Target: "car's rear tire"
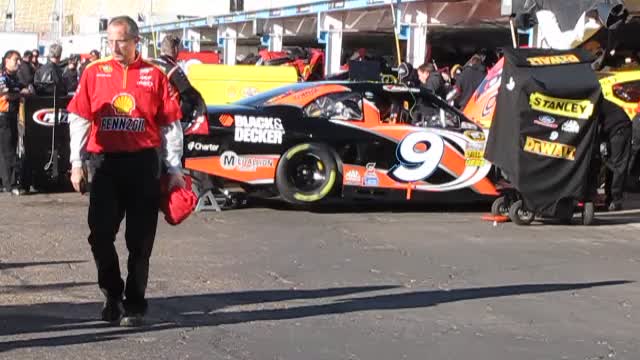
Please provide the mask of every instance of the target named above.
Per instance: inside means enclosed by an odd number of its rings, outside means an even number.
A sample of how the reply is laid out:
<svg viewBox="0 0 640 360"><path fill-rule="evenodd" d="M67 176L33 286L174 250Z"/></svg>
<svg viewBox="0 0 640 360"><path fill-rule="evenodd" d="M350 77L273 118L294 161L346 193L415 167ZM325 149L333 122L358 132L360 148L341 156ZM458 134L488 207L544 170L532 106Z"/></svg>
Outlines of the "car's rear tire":
<svg viewBox="0 0 640 360"><path fill-rule="evenodd" d="M276 185L280 195L285 201L295 204L307 204L316 203L328 197L337 184L341 183L341 173L337 161L329 147L323 144L315 143L307 143L294 146L285 152L279 161L276 172Z"/></svg>

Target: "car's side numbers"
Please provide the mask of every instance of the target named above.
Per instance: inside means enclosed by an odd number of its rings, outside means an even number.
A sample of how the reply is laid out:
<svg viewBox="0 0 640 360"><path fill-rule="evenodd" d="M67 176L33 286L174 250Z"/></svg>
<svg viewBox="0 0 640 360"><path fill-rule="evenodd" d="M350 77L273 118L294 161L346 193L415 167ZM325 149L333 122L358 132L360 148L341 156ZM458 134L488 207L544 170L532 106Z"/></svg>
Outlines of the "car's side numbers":
<svg viewBox="0 0 640 360"><path fill-rule="evenodd" d="M396 155L400 163L390 170L390 174L395 178L401 181L408 182L418 181L429 177L438 167L444 153L445 147L444 140L437 134L426 132L416 132L408 135L399 143L396 151ZM426 150L419 148L426 146Z"/></svg>

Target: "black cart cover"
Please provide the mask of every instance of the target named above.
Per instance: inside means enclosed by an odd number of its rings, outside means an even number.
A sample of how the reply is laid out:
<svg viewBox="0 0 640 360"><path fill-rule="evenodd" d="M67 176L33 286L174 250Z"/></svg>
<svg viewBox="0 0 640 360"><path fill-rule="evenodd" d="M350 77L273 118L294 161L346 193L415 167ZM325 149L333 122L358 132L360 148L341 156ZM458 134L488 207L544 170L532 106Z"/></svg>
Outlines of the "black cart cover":
<svg viewBox="0 0 640 360"><path fill-rule="evenodd" d="M598 106L601 96L601 89L596 75L590 66L592 59L589 54L581 50L564 51L541 49L506 49L502 80L497 100L495 116L490 129L485 157L501 169L515 188L521 193L526 207L544 215L555 216L558 204L581 200L588 196L591 164L597 130Z"/></svg>

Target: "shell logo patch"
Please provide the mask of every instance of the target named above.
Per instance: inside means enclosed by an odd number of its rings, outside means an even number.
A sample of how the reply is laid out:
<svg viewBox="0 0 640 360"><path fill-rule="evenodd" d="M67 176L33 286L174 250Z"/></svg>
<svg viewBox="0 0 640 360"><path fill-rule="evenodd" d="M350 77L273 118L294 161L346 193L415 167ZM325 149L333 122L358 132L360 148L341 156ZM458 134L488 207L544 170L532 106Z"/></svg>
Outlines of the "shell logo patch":
<svg viewBox="0 0 640 360"><path fill-rule="evenodd" d="M135 108L135 102L134 97L127 93L120 93L114 97L111 104L113 109L117 115L130 115Z"/></svg>
<svg viewBox="0 0 640 360"><path fill-rule="evenodd" d="M107 64L105 65L100 65L100 70L105 73L111 73L113 70L112 66Z"/></svg>

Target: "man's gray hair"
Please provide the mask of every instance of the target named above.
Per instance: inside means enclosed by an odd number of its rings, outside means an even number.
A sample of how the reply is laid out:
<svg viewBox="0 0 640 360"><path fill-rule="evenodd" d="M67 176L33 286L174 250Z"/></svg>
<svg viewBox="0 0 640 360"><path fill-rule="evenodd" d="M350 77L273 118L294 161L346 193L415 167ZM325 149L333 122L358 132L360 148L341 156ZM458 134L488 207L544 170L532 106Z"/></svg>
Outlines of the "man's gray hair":
<svg viewBox="0 0 640 360"><path fill-rule="evenodd" d="M172 34L167 34L163 39L161 43L161 53L167 55L173 56L173 57L177 56L177 52L179 51L181 44L181 40L179 36ZM178 51L175 51L177 47Z"/></svg>
<svg viewBox="0 0 640 360"><path fill-rule="evenodd" d="M135 38L139 37L139 29L137 24L131 17L127 16L119 16L112 18L109 22L108 26L117 25L127 25L127 35L131 38Z"/></svg>
<svg viewBox="0 0 640 360"><path fill-rule="evenodd" d="M49 51L48 56L50 58L60 59L62 55L62 45L55 43L49 47Z"/></svg>

